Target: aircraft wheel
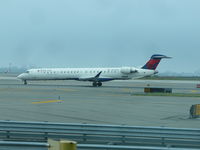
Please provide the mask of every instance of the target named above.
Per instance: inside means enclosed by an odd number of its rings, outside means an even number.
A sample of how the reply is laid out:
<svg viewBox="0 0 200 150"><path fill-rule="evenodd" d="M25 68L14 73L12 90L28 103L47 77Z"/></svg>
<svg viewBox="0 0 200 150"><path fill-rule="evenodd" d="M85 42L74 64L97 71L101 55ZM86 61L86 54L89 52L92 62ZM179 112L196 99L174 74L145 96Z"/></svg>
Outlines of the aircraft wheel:
<svg viewBox="0 0 200 150"><path fill-rule="evenodd" d="M24 85L27 85L27 81L25 79L24 81Z"/></svg>
<svg viewBox="0 0 200 150"><path fill-rule="evenodd" d="M102 86L102 83L100 82L98 82L98 86Z"/></svg>

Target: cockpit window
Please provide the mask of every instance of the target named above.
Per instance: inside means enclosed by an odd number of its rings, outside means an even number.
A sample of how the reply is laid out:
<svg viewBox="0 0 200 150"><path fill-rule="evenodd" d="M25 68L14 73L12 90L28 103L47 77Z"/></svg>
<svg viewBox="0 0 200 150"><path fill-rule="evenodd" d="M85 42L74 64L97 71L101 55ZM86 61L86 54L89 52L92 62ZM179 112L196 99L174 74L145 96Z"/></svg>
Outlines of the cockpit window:
<svg viewBox="0 0 200 150"><path fill-rule="evenodd" d="M26 73L29 73L29 71L26 71Z"/></svg>

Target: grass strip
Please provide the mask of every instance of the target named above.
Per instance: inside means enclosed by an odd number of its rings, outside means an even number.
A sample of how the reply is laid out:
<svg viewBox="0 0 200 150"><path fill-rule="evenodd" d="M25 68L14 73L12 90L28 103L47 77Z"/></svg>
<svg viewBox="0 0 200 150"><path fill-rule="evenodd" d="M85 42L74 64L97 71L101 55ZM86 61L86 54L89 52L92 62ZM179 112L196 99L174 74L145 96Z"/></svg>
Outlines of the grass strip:
<svg viewBox="0 0 200 150"><path fill-rule="evenodd" d="M177 97L200 97L200 94L188 93L132 93L131 96L162 96Z"/></svg>

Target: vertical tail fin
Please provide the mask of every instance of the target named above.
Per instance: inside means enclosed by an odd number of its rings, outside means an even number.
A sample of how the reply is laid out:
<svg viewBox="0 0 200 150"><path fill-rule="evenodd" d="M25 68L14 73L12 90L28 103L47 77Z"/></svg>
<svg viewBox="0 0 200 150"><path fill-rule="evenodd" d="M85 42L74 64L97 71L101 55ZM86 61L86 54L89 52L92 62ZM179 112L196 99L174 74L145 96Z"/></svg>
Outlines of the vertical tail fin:
<svg viewBox="0 0 200 150"><path fill-rule="evenodd" d="M153 54L155 55L152 55L150 59L142 68L142 69L146 69L155 70L157 67L159 63L162 58L172 58L170 57L166 57L168 56L157 54Z"/></svg>

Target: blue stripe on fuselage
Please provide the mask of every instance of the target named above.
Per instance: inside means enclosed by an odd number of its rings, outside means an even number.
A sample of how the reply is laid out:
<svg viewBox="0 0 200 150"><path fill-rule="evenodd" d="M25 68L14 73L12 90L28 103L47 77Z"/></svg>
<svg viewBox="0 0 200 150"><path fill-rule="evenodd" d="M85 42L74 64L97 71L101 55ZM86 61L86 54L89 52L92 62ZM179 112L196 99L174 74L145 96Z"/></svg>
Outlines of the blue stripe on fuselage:
<svg viewBox="0 0 200 150"><path fill-rule="evenodd" d="M98 81L103 82L114 80L114 78L98 78Z"/></svg>

